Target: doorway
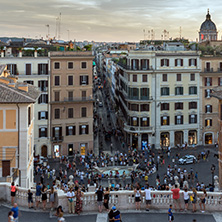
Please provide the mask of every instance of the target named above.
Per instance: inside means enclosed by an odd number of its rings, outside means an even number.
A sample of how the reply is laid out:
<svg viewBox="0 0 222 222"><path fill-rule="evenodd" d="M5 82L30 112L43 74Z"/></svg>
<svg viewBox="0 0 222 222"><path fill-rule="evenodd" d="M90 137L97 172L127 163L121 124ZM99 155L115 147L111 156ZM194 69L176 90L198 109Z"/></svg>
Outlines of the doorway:
<svg viewBox="0 0 222 222"><path fill-rule="evenodd" d="M2 160L2 177L10 176L10 160Z"/></svg>
<svg viewBox="0 0 222 222"><path fill-rule="evenodd" d="M47 157L47 146L45 145L44 144L41 148L41 156L46 157Z"/></svg>
<svg viewBox="0 0 222 222"><path fill-rule="evenodd" d="M212 144L213 142L213 138L212 133L208 133L206 134L205 135L205 144Z"/></svg>
<svg viewBox="0 0 222 222"><path fill-rule="evenodd" d="M183 131L176 131L175 134L175 138L174 145L177 146L177 145L181 146L183 143Z"/></svg>
<svg viewBox="0 0 222 222"><path fill-rule="evenodd" d="M68 154L69 156L73 155L73 144L68 144Z"/></svg>

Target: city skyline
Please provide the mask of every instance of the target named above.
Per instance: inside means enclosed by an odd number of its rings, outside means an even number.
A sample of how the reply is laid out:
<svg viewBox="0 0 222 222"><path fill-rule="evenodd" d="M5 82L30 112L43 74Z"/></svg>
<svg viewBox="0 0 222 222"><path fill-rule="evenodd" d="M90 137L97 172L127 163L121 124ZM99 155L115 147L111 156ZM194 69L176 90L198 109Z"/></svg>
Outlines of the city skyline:
<svg viewBox="0 0 222 222"><path fill-rule="evenodd" d="M30 2L23 0L17 2L13 0L7 2L2 2L1 6L3 13L1 13L0 26L2 30L1 36L38 38L41 37L46 38L48 31L47 25L49 25L50 37L54 37L56 32L56 18L62 13L61 26L61 39L67 40L70 39L80 41L86 40L103 41L138 41L144 38L144 29L146 40L148 37L148 30L154 30L155 34L155 39L160 39L164 29L169 32L169 37L175 38L180 36L180 26L181 28L181 36L194 41L198 38L198 32L209 7L212 20L216 25L219 31L222 27L222 16L220 12L219 1L215 1L210 4L205 0L198 2L187 1L179 3L171 0L165 1L161 0L155 1L148 1L142 0L138 1L126 0L119 1L113 0L86 0L82 1L72 0L52 0L46 1L40 0L37 2ZM217 39L221 39L220 31Z"/></svg>

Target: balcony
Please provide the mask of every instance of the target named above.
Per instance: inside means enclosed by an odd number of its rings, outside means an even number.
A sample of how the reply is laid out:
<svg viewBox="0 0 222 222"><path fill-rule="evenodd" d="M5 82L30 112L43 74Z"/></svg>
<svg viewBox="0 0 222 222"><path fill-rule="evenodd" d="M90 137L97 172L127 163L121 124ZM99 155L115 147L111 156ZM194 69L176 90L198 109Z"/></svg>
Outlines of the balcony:
<svg viewBox="0 0 222 222"><path fill-rule="evenodd" d="M120 62L117 64L122 67L122 68L126 70L139 71L152 71L153 70L152 66L146 67L134 66L130 66Z"/></svg>
<svg viewBox="0 0 222 222"><path fill-rule="evenodd" d="M125 97L126 101L142 102L148 102L153 100L153 97L152 96L146 97L148 96L144 97L146 96L141 96L139 99L139 96L131 97L127 96Z"/></svg>
<svg viewBox="0 0 222 222"><path fill-rule="evenodd" d="M93 102L94 100L94 98L92 97L65 97L64 100L54 101L49 102L52 104L70 103L77 102L75 103L80 102Z"/></svg>
<svg viewBox="0 0 222 222"><path fill-rule="evenodd" d="M39 90L42 92L48 92L48 87L39 87Z"/></svg>
<svg viewBox="0 0 222 222"><path fill-rule="evenodd" d="M52 137L51 140L53 143L59 143L63 142L63 136L55 136L57 137Z"/></svg>
<svg viewBox="0 0 222 222"><path fill-rule="evenodd" d="M129 133L152 133L153 127L151 126L130 126L125 123L124 126L124 130Z"/></svg>
<svg viewBox="0 0 222 222"><path fill-rule="evenodd" d="M213 68L204 68L204 72L211 73L215 72L214 71Z"/></svg>

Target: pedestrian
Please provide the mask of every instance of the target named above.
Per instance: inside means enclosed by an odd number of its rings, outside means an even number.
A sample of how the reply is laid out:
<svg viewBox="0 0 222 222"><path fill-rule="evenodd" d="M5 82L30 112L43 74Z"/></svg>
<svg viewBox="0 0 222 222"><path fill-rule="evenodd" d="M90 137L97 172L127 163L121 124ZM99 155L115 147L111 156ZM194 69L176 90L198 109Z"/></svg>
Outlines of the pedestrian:
<svg viewBox="0 0 222 222"><path fill-rule="evenodd" d="M77 213L79 215L82 211L82 198L84 195L83 191L82 193L79 187L75 194L76 198L76 202L75 213Z"/></svg>
<svg viewBox="0 0 222 222"><path fill-rule="evenodd" d="M64 222L65 220L63 216L63 211L62 206L58 206L56 211L56 215L58 220L58 222Z"/></svg>
<svg viewBox="0 0 222 222"><path fill-rule="evenodd" d="M55 198L55 191L53 186L52 186L49 193L49 198L51 210L55 209L54 208Z"/></svg>
<svg viewBox="0 0 222 222"><path fill-rule="evenodd" d="M72 189L73 188L69 188L69 191L67 192L68 206L69 210L69 214L73 213L74 215L74 198L75 194Z"/></svg>
<svg viewBox="0 0 222 222"><path fill-rule="evenodd" d="M102 210L103 204L102 202L104 193L103 192L103 188L100 186L102 185L100 185L96 192L97 196L97 202L100 214L101 212L102 214Z"/></svg>
<svg viewBox="0 0 222 222"><path fill-rule="evenodd" d="M14 212L13 211L9 211L8 216L8 222L14 222L14 216L13 218Z"/></svg>
<svg viewBox="0 0 222 222"><path fill-rule="evenodd" d="M14 201L17 189L17 188L14 184L14 182L12 182L11 185L11 205L13 206L14 205Z"/></svg>
<svg viewBox="0 0 222 222"><path fill-rule="evenodd" d="M108 214L109 220L109 222L115 222L114 215L113 214L113 210L111 209Z"/></svg>
<svg viewBox="0 0 222 222"><path fill-rule="evenodd" d="M145 196L146 204L146 211L150 211L149 210L151 203L151 190L149 186L150 185L147 185L144 192Z"/></svg>
<svg viewBox="0 0 222 222"><path fill-rule="evenodd" d="M187 188L186 187L183 193L184 200L185 206L185 210L186 212L188 208L189 198L190 200Z"/></svg>
<svg viewBox="0 0 222 222"><path fill-rule="evenodd" d="M193 212L196 212L196 206L197 196L197 192L195 188L192 189L193 192L190 198L193 206Z"/></svg>
<svg viewBox="0 0 222 222"><path fill-rule="evenodd" d="M136 187L138 188L134 189L135 196L135 200L136 210L140 210L141 198L141 191L140 187Z"/></svg>
<svg viewBox="0 0 222 222"><path fill-rule="evenodd" d="M20 214L19 209L16 202L15 204L14 202L13 208L11 208L11 210L14 214L13 213L14 221L14 222L18 222L19 216Z"/></svg>
<svg viewBox="0 0 222 222"><path fill-rule="evenodd" d="M203 193L200 198L200 204L199 202L201 212L204 213L205 211L205 205L207 194L205 189L204 188ZM203 210L202 208L203 205Z"/></svg>
<svg viewBox="0 0 222 222"><path fill-rule="evenodd" d="M180 192L179 194L180 190L181 189L179 189L177 184L176 184L174 189L171 189L171 190L173 193L173 200L175 208L176 211L177 209L177 204L179 206L180 210L182 210L180 200Z"/></svg>
<svg viewBox="0 0 222 222"><path fill-rule="evenodd" d="M38 208L40 202L41 196L41 187L42 189L40 181L38 185L37 183L36 190L36 208Z"/></svg>
<svg viewBox="0 0 222 222"><path fill-rule="evenodd" d="M108 212L109 209L109 199L110 191L109 187L106 187L106 191L104 193L104 206Z"/></svg>
<svg viewBox="0 0 222 222"><path fill-rule="evenodd" d="M170 205L168 212L168 221L171 222L175 219L174 218L172 211L172 205Z"/></svg>
<svg viewBox="0 0 222 222"><path fill-rule="evenodd" d="M119 210L117 210L115 206L112 207L113 213L113 218L115 222L121 222L121 214Z"/></svg>
<svg viewBox="0 0 222 222"><path fill-rule="evenodd" d="M28 193L28 205L29 209L33 208L33 194L29 188Z"/></svg>
<svg viewBox="0 0 222 222"><path fill-rule="evenodd" d="M44 184L41 190L42 198L43 210L47 209L46 208L47 194L47 189L45 185Z"/></svg>

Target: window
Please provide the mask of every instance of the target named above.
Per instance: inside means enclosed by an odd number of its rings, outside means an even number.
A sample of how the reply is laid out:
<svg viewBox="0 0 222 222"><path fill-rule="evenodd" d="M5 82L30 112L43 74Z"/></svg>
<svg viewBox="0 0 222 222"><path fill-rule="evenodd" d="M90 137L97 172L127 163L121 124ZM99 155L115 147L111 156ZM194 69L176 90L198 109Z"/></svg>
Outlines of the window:
<svg viewBox="0 0 222 222"><path fill-rule="evenodd" d="M193 74L190 74L190 81L195 81L195 74L191 73Z"/></svg>
<svg viewBox="0 0 222 222"><path fill-rule="evenodd" d="M139 89L137 88L128 88L129 95L129 99L132 99L135 100L133 99L138 100L139 98Z"/></svg>
<svg viewBox="0 0 222 222"><path fill-rule="evenodd" d="M28 80L30 81L25 81L23 82L31 85L34 85L34 81Z"/></svg>
<svg viewBox="0 0 222 222"><path fill-rule="evenodd" d="M189 102L189 109L197 109L197 102Z"/></svg>
<svg viewBox="0 0 222 222"><path fill-rule="evenodd" d="M165 110L169 110L170 108L170 104L168 103L161 103L161 111Z"/></svg>
<svg viewBox="0 0 222 222"><path fill-rule="evenodd" d="M68 62L68 69L73 69L73 62Z"/></svg>
<svg viewBox="0 0 222 222"><path fill-rule="evenodd" d="M142 82L148 82L148 80L147 75L142 75Z"/></svg>
<svg viewBox="0 0 222 222"><path fill-rule="evenodd" d="M73 112L73 108L68 108L68 118L73 118L74 117Z"/></svg>
<svg viewBox="0 0 222 222"><path fill-rule="evenodd" d="M43 104L48 103L48 94L41 94L38 100L38 104Z"/></svg>
<svg viewBox="0 0 222 222"><path fill-rule="evenodd" d="M141 59L141 70L149 70L149 60L145 59Z"/></svg>
<svg viewBox="0 0 222 222"><path fill-rule="evenodd" d="M141 126L144 127L149 126L149 117L144 117L140 118L141 120Z"/></svg>
<svg viewBox="0 0 222 222"><path fill-rule="evenodd" d="M53 132L53 137L57 139L58 140L62 139L62 127L53 127L52 134Z"/></svg>
<svg viewBox="0 0 222 222"><path fill-rule="evenodd" d="M206 62L205 72L206 70L206 72L210 72L211 71L211 67L210 62Z"/></svg>
<svg viewBox="0 0 222 222"><path fill-rule="evenodd" d="M38 113L38 120L43 120L48 119L48 112L46 111L41 111L39 112Z"/></svg>
<svg viewBox="0 0 222 222"><path fill-rule="evenodd" d="M131 66L132 70L139 70L139 60L137 59L132 59L131 62Z"/></svg>
<svg viewBox="0 0 222 222"><path fill-rule="evenodd" d="M54 118L56 119L60 119L60 109L54 109Z"/></svg>
<svg viewBox="0 0 222 222"><path fill-rule="evenodd" d="M40 80L39 82L38 80L38 85L39 89L43 92L47 92L48 88L48 81L46 80Z"/></svg>
<svg viewBox="0 0 222 222"><path fill-rule="evenodd" d="M189 66L197 66L197 59L189 59Z"/></svg>
<svg viewBox="0 0 222 222"><path fill-rule="evenodd" d="M31 107L28 107L28 127L31 123Z"/></svg>
<svg viewBox="0 0 222 222"><path fill-rule="evenodd" d="M222 71L222 62L220 62L219 65L218 71Z"/></svg>
<svg viewBox="0 0 222 222"><path fill-rule="evenodd" d="M39 138L43 137L47 137L47 127L43 127L39 128Z"/></svg>
<svg viewBox="0 0 222 222"><path fill-rule="evenodd" d="M175 66L183 66L183 59L175 59Z"/></svg>
<svg viewBox="0 0 222 222"><path fill-rule="evenodd" d="M167 74L163 74L162 77L162 81L165 82L167 81Z"/></svg>
<svg viewBox="0 0 222 222"><path fill-rule="evenodd" d="M60 63L59 62L55 62L54 65L54 69L60 69Z"/></svg>
<svg viewBox="0 0 222 222"><path fill-rule="evenodd" d="M175 87L175 95L183 95L183 87Z"/></svg>
<svg viewBox="0 0 222 222"><path fill-rule="evenodd" d="M87 117L87 108L86 107L82 107L81 110L81 117Z"/></svg>
<svg viewBox="0 0 222 222"><path fill-rule="evenodd" d="M137 82L137 75L133 75L133 82Z"/></svg>
<svg viewBox="0 0 222 222"><path fill-rule="evenodd" d="M136 117L132 117L131 120L131 125L134 126L138 126L138 118Z"/></svg>
<svg viewBox="0 0 222 222"><path fill-rule="evenodd" d="M197 87L196 86L193 86L189 87L189 95L197 95Z"/></svg>
<svg viewBox="0 0 222 222"><path fill-rule="evenodd" d="M169 95L169 87L162 87L161 90L161 96L165 96Z"/></svg>
<svg viewBox="0 0 222 222"><path fill-rule="evenodd" d="M169 66L169 59L161 59L161 67L165 66Z"/></svg>
<svg viewBox="0 0 222 222"><path fill-rule="evenodd" d="M87 63L85 62L81 62L81 67L82 69L86 69L87 67Z"/></svg>
<svg viewBox="0 0 222 222"><path fill-rule="evenodd" d="M130 110L133 111L139 111L139 105L137 104L130 104Z"/></svg>
<svg viewBox="0 0 222 222"><path fill-rule="evenodd" d="M32 71L31 73L32 68L31 70L31 64L26 64L26 70L25 68L26 72L26 75L31 75Z"/></svg>
<svg viewBox="0 0 222 222"><path fill-rule="evenodd" d="M54 84L55 86L59 86L60 84L60 76L55 76L54 80Z"/></svg>
<svg viewBox="0 0 222 222"><path fill-rule="evenodd" d="M222 86L222 78L220 76L218 79L218 86Z"/></svg>
<svg viewBox="0 0 222 222"><path fill-rule="evenodd" d="M48 64L46 63L41 63L43 64L38 64L38 75L48 75Z"/></svg>
<svg viewBox="0 0 222 222"><path fill-rule="evenodd" d="M212 90L210 89L206 89L205 92L205 98L210 98L211 96Z"/></svg>
<svg viewBox="0 0 222 222"><path fill-rule="evenodd" d="M141 112L145 111L149 111L149 104L141 104L140 106L140 110Z"/></svg>
<svg viewBox="0 0 222 222"><path fill-rule="evenodd" d="M88 134L88 132L89 134L88 125L82 125L80 126L79 127L79 133L80 135L84 134Z"/></svg>
<svg viewBox="0 0 222 222"><path fill-rule="evenodd" d="M183 103L179 102L177 103L175 103L175 110L183 110Z"/></svg>
<svg viewBox="0 0 222 222"><path fill-rule="evenodd" d="M58 91L54 92L54 101L60 101L60 93L61 92Z"/></svg>
<svg viewBox="0 0 222 222"><path fill-rule="evenodd" d="M84 76L80 76L80 85L88 85L88 76L86 75L82 75Z"/></svg>
<svg viewBox="0 0 222 222"><path fill-rule="evenodd" d="M15 75L19 75L19 74L17 70L17 64L7 64L7 70L9 70L10 74Z"/></svg>
<svg viewBox="0 0 222 222"><path fill-rule="evenodd" d="M75 130L75 126L66 126L66 136L76 135L74 134L76 134Z"/></svg>
<svg viewBox="0 0 222 222"><path fill-rule="evenodd" d="M178 125L183 124L183 116L179 115L177 116L175 116L175 125Z"/></svg>
<svg viewBox="0 0 222 222"><path fill-rule="evenodd" d="M191 114L193 115L189 115L189 124L193 124L197 123L197 115L195 114Z"/></svg>
<svg viewBox="0 0 222 222"><path fill-rule="evenodd" d="M161 118L161 125L164 126L165 125L169 125L169 123L170 117L168 116L164 116L162 117Z"/></svg>
<svg viewBox="0 0 222 222"><path fill-rule="evenodd" d="M205 127L208 127L212 126L212 119L205 119Z"/></svg>
<svg viewBox="0 0 222 222"><path fill-rule="evenodd" d="M71 86L73 85L73 76L68 76L68 85Z"/></svg>
<svg viewBox="0 0 222 222"><path fill-rule="evenodd" d="M148 100L149 98L149 88L141 88L140 91L140 99L143 100Z"/></svg>
<svg viewBox="0 0 222 222"><path fill-rule="evenodd" d="M181 75L182 74L177 74L176 77L176 81L182 81L181 78L182 80Z"/></svg>
<svg viewBox="0 0 222 222"><path fill-rule="evenodd" d="M205 86L212 86L212 77L205 77Z"/></svg>
<svg viewBox="0 0 222 222"><path fill-rule="evenodd" d="M68 101L73 101L73 91L68 91Z"/></svg>
<svg viewBox="0 0 222 222"><path fill-rule="evenodd" d="M205 113L212 113L212 105L206 105L205 108Z"/></svg>

